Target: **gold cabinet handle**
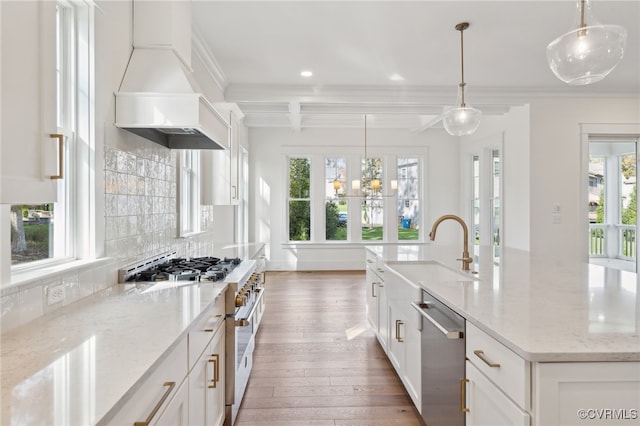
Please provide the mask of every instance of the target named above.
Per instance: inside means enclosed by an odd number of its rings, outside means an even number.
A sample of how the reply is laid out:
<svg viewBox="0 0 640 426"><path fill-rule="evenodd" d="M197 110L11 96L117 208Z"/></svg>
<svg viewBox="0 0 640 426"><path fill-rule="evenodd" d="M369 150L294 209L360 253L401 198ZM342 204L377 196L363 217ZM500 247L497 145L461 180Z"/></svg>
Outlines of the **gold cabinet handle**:
<svg viewBox="0 0 640 426"><path fill-rule="evenodd" d="M484 354L483 350L474 350L474 354L490 367L495 368L499 368L501 364L497 363L493 363L488 360Z"/></svg>
<svg viewBox="0 0 640 426"><path fill-rule="evenodd" d="M466 384L469 380L465 378L464 378L460 380L460 396L461 394L460 401L460 408L461 412L466 412L464 413L471 411L466 406L466 398L465 394Z"/></svg>
<svg viewBox="0 0 640 426"><path fill-rule="evenodd" d="M401 343L404 342L403 338L400 337L400 326L404 324L401 320L396 320L396 340Z"/></svg>
<svg viewBox="0 0 640 426"><path fill-rule="evenodd" d="M219 354L212 354L213 359L211 359L208 361L214 364L213 378L211 381L212 384L207 387L213 389L217 388L217 383L219 380Z"/></svg>
<svg viewBox="0 0 640 426"><path fill-rule="evenodd" d="M58 179L62 179L64 174L64 134L50 134L50 137L58 139L58 153L59 171L59 175L54 175L50 177L53 180Z"/></svg>
<svg viewBox="0 0 640 426"><path fill-rule="evenodd" d="M153 418L157 413L175 386L177 382L166 382L162 385L169 388L165 392L162 397L153 409L145 421L140 421L134 422L134 426L147 426L152 422Z"/></svg>

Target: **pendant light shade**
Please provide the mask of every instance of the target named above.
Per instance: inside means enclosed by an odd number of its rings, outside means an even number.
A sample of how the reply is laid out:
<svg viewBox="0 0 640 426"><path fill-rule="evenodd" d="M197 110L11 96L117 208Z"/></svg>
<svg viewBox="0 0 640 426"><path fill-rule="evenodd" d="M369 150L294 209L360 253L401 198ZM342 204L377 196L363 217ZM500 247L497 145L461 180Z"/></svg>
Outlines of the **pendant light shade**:
<svg viewBox="0 0 640 426"><path fill-rule="evenodd" d="M590 0L577 0L578 17L576 29L563 34L551 42L547 47L547 60L552 71L562 81L570 85L587 85L601 80L613 70L623 57L627 35L625 28L617 25L600 25L592 15Z"/></svg>
<svg viewBox="0 0 640 426"><path fill-rule="evenodd" d="M443 126L447 132L453 136L463 136L472 134L477 130L482 115L480 110L476 109L465 103L465 96L464 92L466 83L464 81L464 50L463 31L469 27L468 23L464 22L456 25L455 29L460 31L461 43L461 81L459 85L458 96L455 106L445 107L442 117Z"/></svg>

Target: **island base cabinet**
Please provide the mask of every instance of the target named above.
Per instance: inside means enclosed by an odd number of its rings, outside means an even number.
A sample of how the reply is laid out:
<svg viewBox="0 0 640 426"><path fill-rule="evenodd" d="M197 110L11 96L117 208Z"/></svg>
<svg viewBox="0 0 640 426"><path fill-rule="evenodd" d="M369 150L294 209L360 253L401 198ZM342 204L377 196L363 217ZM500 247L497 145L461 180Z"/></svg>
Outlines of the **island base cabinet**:
<svg viewBox="0 0 640 426"><path fill-rule="evenodd" d="M468 380L465 384L461 385L461 389L465 389L465 396L466 406L461 405L461 409L469 409L466 413L466 426L529 426L531 423L530 415L521 409L487 378L470 362L466 360L466 379Z"/></svg>
<svg viewBox="0 0 640 426"><path fill-rule="evenodd" d="M534 396L534 425L547 426L596 425L640 425L640 362L572 362L570 363L535 363L533 380Z"/></svg>

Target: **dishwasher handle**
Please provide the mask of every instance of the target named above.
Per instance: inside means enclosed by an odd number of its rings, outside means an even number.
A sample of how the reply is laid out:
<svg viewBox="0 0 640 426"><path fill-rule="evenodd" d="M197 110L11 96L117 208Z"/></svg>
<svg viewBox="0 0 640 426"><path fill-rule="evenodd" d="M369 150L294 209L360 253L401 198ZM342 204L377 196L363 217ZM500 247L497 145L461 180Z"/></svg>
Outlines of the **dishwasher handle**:
<svg viewBox="0 0 640 426"><path fill-rule="evenodd" d="M436 321L433 317L426 312L426 309L432 309L432 304L425 302L411 302L411 306L415 309L424 317L428 320L449 339L464 339L464 332L459 330L449 330Z"/></svg>

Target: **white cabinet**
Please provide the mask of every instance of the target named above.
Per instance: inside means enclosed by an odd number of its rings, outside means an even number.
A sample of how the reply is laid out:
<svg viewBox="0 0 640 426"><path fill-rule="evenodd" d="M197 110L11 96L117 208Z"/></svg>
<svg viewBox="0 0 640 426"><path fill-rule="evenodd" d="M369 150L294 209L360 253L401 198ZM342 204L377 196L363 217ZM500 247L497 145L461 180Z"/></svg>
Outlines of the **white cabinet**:
<svg viewBox="0 0 640 426"><path fill-rule="evenodd" d="M467 321L466 326L466 377L468 381L466 385L467 392L466 403L469 410L466 414L467 425L488 426L513 425L529 426L531 422L531 417L529 413L531 398L531 367L530 363L477 327Z"/></svg>
<svg viewBox="0 0 640 426"><path fill-rule="evenodd" d="M56 113L56 2L44 1L24 1L0 2L1 28L1 80L2 94L1 98L0 155L0 204L39 204L57 201L57 181L50 178L59 174L59 140L50 135L57 132Z"/></svg>
<svg viewBox="0 0 640 426"><path fill-rule="evenodd" d="M466 361L466 378L468 381L466 385L465 405L460 407L468 409L466 413L466 426L530 426L530 416L518 406L510 399L482 373L477 369L473 363Z"/></svg>
<svg viewBox="0 0 640 426"><path fill-rule="evenodd" d="M534 363L533 370L534 408L533 412L534 420L533 424L542 426L551 425L565 426L595 424L640 425L640 362L575 362L573 363Z"/></svg>
<svg viewBox="0 0 640 426"><path fill-rule="evenodd" d="M421 289L392 273L387 276L386 285L388 293L388 317L389 337L387 354L391 362L418 410L422 408L421 368L422 364L421 355L421 320L418 313L411 307L411 303L420 300Z"/></svg>
<svg viewBox="0 0 640 426"><path fill-rule="evenodd" d="M187 383L185 382L179 387L174 396L167 405L166 409L160 414L158 416L157 420L148 424L155 426L189 426L194 424L189 422L188 402L189 396Z"/></svg>
<svg viewBox="0 0 640 426"><path fill-rule="evenodd" d="M219 426L223 424L225 412L225 399L224 395L225 385L224 369L225 361L224 347L225 335L225 328L221 320L211 339L197 360L189 375L189 425Z"/></svg>
<svg viewBox="0 0 640 426"><path fill-rule="evenodd" d="M240 173L241 169L240 164L241 159L240 152L240 130L241 124L237 115L234 111L229 111L227 116L229 121L228 142L228 149L222 150L202 151L202 162L201 171L203 180L201 200L202 204L209 205L238 205L241 197L240 190Z"/></svg>
<svg viewBox="0 0 640 426"><path fill-rule="evenodd" d="M134 11L133 42L135 48L172 49L187 67L191 67L191 1L162 1L158 2L140 1L133 1Z"/></svg>
<svg viewBox="0 0 640 426"><path fill-rule="evenodd" d="M125 402L108 422L109 425L132 425L136 422L146 422L152 425L164 421L163 417L171 420L184 418L182 413L186 413L183 400L188 392L184 388L183 383L187 375L187 346L186 341L182 340L172 349L164 355L161 363L136 389L134 394L130 395ZM177 397L176 402L172 401Z"/></svg>
<svg viewBox="0 0 640 426"><path fill-rule="evenodd" d="M386 310L387 310L386 294L384 290L384 268L378 266L381 262L374 253L366 250L366 270L367 296L366 300L367 304L367 318L372 328L386 351L387 331L386 320L381 322L380 319L388 317Z"/></svg>
<svg viewBox="0 0 640 426"><path fill-rule="evenodd" d="M146 373L146 377L134 390L106 424L115 426L140 424L175 426L220 426L225 422L225 330L224 322L225 302L224 292L216 298L213 304L193 326L186 337L177 342L174 347L164 354L157 368Z"/></svg>

